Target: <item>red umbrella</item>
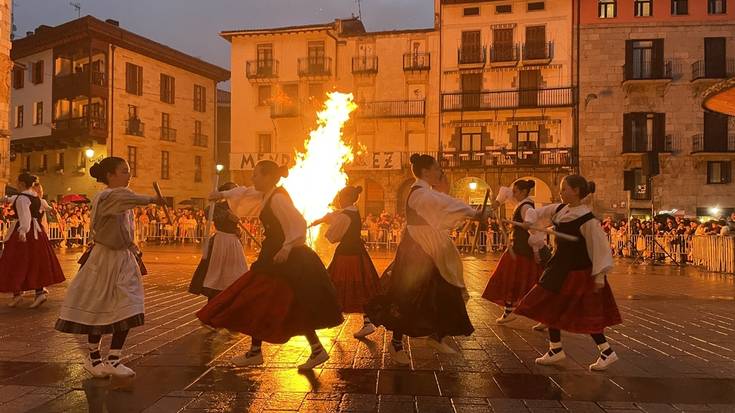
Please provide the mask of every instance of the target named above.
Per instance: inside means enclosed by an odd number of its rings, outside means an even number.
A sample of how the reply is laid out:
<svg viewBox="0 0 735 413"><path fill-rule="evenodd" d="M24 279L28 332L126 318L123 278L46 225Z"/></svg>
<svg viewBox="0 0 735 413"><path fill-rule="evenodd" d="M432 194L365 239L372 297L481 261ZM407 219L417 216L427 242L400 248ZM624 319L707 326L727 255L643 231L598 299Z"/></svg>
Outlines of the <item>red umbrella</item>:
<svg viewBox="0 0 735 413"><path fill-rule="evenodd" d="M86 203L91 202L84 195L76 194L70 194L62 197L60 201L62 203Z"/></svg>

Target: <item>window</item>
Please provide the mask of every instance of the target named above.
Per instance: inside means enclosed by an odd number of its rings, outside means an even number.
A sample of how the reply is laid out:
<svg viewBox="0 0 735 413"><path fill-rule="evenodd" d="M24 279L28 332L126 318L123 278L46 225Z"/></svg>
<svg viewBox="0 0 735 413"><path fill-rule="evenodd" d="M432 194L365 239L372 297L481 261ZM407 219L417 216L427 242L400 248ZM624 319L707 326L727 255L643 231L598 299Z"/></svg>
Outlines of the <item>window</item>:
<svg viewBox="0 0 735 413"><path fill-rule="evenodd" d="M505 14L512 13L512 6L510 5L497 5L495 9L496 14Z"/></svg>
<svg viewBox="0 0 735 413"><path fill-rule="evenodd" d="M170 113L161 113L161 130L160 139L168 141L175 142L176 138L176 130L171 127Z"/></svg>
<svg viewBox="0 0 735 413"><path fill-rule="evenodd" d="M480 131L468 131L463 128L461 135L460 144L460 148L459 148L461 152L475 152L481 150L481 139L482 135ZM475 128L466 128L469 129L477 129Z"/></svg>
<svg viewBox="0 0 735 413"><path fill-rule="evenodd" d="M169 128L170 126L170 114L168 113L162 113L161 122L161 127L164 128Z"/></svg>
<svg viewBox="0 0 735 413"><path fill-rule="evenodd" d="M202 86L198 85L194 85L194 110L200 112L206 112L206 88Z"/></svg>
<svg viewBox="0 0 735 413"><path fill-rule="evenodd" d="M257 47L257 74L260 76L270 76L274 74L274 69L273 48L272 44L258 44Z"/></svg>
<svg viewBox="0 0 735 413"><path fill-rule="evenodd" d="M44 77L44 61L42 60L32 64L32 84L39 84L43 83Z"/></svg>
<svg viewBox="0 0 735 413"><path fill-rule="evenodd" d="M711 14L725 14L727 13L726 8L726 0L708 0L708 13Z"/></svg>
<svg viewBox="0 0 735 413"><path fill-rule="evenodd" d="M129 166L130 170L130 174L133 178L137 176L137 147L133 146L128 146L128 154L127 159Z"/></svg>
<svg viewBox="0 0 735 413"><path fill-rule="evenodd" d="M36 102L34 106L34 125L39 125L43 123L43 103L42 101L40 102Z"/></svg>
<svg viewBox="0 0 735 413"><path fill-rule="evenodd" d="M61 153L58 153L57 162L57 170L63 170L65 165L65 155L63 152L59 152Z"/></svg>
<svg viewBox="0 0 735 413"><path fill-rule="evenodd" d="M46 171L48 167L48 156L47 154L43 154L42 156L42 160L41 164L40 171Z"/></svg>
<svg viewBox="0 0 735 413"><path fill-rule="evenodd" d="M651 151L662 151L665 144L665 113L632 112L634 113L624 113L623 118L624 127L623 134L623 153L641 153Z"/></svg>
<svg viewBox="0 0 735 413"><path fill-rule="evenodd" d="M732 165L730 161L707 161L707 184L724 184L731 183L731 165Z"/></svg>
<svg viewBox="0 0 735 413"><path fill-rule="evenodd" d="M616 0L599 0L598 5L598 15L600 19L608 18L612 18L616 17Z"/></svg>
<svg viewBox="0 0 735 413"><path fill-rule="evenodd" d="M130 63L126 63L126 92L135 95L142 96L143 92L143 68L134 64Z"/></svg>
<svg viewBox="0 0 735 413"><path fill-rule="evenodd" d="M650 195L648 189L648 177L644 176L641 168L636 168L632 170L633 174L633 189L631 192L631 198L637 200L646 200L650 199Z"/></svg>
<svg viewBox="0 0 735 413"><path fill-rule="evenodd" d="M24 115L24 105L20 105L16 107L15 127L17 128L21 128L23 127Z"/></svg>
<svg viewBox="0 0 735 413"><path fill-rule="evenodd" d="M634 0L634 15L637 17L648 17L652 16L652 4L653 0Z"/></svg>
<svg viewBox="0 0 735 413"><path fill-rule="evenodd" d="M206 136L202 134L202 122L198 120L194 120L194 145L197 146L206 147L207 143Z"/></svg>
<svg viewBox="0 0 735 413"><path fill-rule="evenodd" d="M299 101L299 84L287 84L283 86L283 91L285 95L285 104L289 106L296 106Z"/></svg>
<svg viewBox="0 0 735 413"><path fill-rule="evenodd" d="M636 79L660 79L670 77L671 73L671 66L664 63L664 43L663 39L656 39L652 40L630 40L626 41L626 53L625 76L625 80Z"/></svg>
<svg viewBox="0 0 735 413"><path fill-rule="evenodd" d="M545 2L532 2L527 4L527 11L537 11L544 10L545 6Z"/></svg>
<svg viewBox="0 0 735 413"><path fill-rule="evenodd" d="M272 90L270 85L262 85L258 87L258 106L266 106L270 104L272 94Z"/></svg>
<svg viewBox="0 0 735 413"><path fill-rule="evenodd" d="M671 0L671 14L674 15L687 15L688 13L688 0Z"/></svg>
<svg viewBox="0 0 735 413"><path fill-rule="evenodd" d="M310 83L308 87L308 91L309 97L317 101L321 102L325 97L324 93L323 84L321 83Z"/></svg>
<svg viewBox="0 0 735 413"><path fill-rule="evenodd" d="M258 152L261 153L271 153L272 151L272 145L271 134L259 134L258 137Z"/></svg>
<svg viewBox="0 0 735 413"><path fill-rule="evenodd" d="M16 68L14 69L13 70L13 85L14 89L22 89L24 86L24 78L25 70L22 68Z"/></svg>
<svg viewBox="0 0 735 413"><path fill-rule="evenodd" d="M471 7L469 8L464 8L463 11L463 15L466 16L479 16L480 14L480 8L478 7Z"/></svg>
<svg viewBox="0 0 735 413"><path fill-rule="evenodd" d="M175 101L175 78L161 73L160 78L160 100L163 102L173 104Z"/></svg>
<svg viewBox="0 0 735 413"><path fill-rule="evenodd" d="M202 182L202 156L196 155L194 158L194 182Z"/></svg>
<svg viewBox="0 0 735 413"><path fill-rule="evenodd" d="M27 155L25 158L25 171L30 171L31 165L31 155Z"/></svg>
<svg viewBox="0 0 735 413"><path fill-rule="evenodd" d="M169 179L169 169L170 155L168 151L162 151L161 154L161 179Z"/></svg>

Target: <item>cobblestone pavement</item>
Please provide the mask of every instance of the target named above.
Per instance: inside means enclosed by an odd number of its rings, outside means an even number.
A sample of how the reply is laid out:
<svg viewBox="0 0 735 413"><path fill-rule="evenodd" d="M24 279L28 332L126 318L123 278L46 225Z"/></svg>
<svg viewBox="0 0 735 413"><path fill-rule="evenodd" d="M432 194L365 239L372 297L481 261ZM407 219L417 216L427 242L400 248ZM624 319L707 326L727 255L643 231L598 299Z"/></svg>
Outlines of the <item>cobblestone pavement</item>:
<svg viewBox="0 0 735 413"><path fill-rule="evenodd" d="M387 352L388 337L381 329L366 340L353 339L352 333L360 327L361 317L352 314L341 327L318 332L330 354L329 363L309 374L299 374L294 366L308 356L308 347L303 337L282 345L265 345L265 367L249 369L231 367L229 360L249 347L249 338L225 332L211 332L201 327L194 315L205 301L184 291L200 255L194 247L147 248L145 258L150 275L146 276L146 326L132 330L124 352L126 363L138 372L133 381L91 379L82 368L84 338L56 333L53 327L67 284L51 289L50 300L39 309L28 309L29 296L21 308L0 307L0 412L188 412L271 411L430 412L636 412L735 411L735 277L704 273L690 267L642 266L620 261L610 279L625 322L608 331L609 340L622 359L605 373L589 373L586 366L596 359L596 349L589 337L569 334L563 336L568 359L561 367L538 367L532 361L547 349L546 335L531 331L532 321L522 319L500 328L493 321L502 311L479 296L499 256L465 258L467 284L471 297L467 305L476 330L471 337L454 338L458 355L437 355L420 339L410 339L411 366L403 368L392 363ZM68 278L73 277L79 251L59 253ZM380 271L388 264L391 255L376 252L373 260Z"/></svg>

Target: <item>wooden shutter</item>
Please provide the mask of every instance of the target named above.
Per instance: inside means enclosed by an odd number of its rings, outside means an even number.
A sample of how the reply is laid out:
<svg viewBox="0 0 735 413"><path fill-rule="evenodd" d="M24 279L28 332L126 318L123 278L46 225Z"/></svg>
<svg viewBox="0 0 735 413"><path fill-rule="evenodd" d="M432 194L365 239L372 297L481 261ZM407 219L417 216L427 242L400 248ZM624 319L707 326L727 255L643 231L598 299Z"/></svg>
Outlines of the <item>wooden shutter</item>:
<svg viewBox="0 0 735 413"><path fill-rule="evenodd" d="M168 99L166 87L166 83L167 76L163 74L160 74L160 100L168 103Z"/></svg>
<svg viewBox="0 0 735 413"><path fill-rule="evenodd" d="M731 183L732 181L732 163L731 161L721 162L721 171L722 183Z"/></svg>
<svg viewBox="0 0 735 413"><path fill-rule="evenodd" d="M143 70L142 66L136 66L137 74L137 83L136 88L138 96L143 94Z"/></svg>
<svg viewBox="0 0 735 413"><path fill-rule="evenodd" d="M651 64L653 69L651 70L653 78L663 78L665 73L664 68L664 39L653 39L652 59Z"/></svg>
<svg viewBox="0 0 735 413"><path fill-rule="evenodd" d="M633 40L626 40L625 51L625 71L624 75L626 80L631 78L632 80L634 71L633 68Z"/></svg>
<svg viewBox="0 0 735 413"><path fill-rule="evenodd" d="M627 153L632 152L632 143L633 139L632 132L633 122L635 118L635 113L625 113L623 116L623 153Z"/></svg>
<svg viewBox="0 0 735 413"><path fill-rule="evenodd" d="M635 188L635 170L624 170L623 173L623 190L626 191L633 191Z"/></svg>
<svg viewBox="0 0 735 413"><path fill-rule="evenodd" d="M704 150L712 152L724 151L727 149L728 129L728 116L713 112L705 111L704 114Z"/></svg>
<svg viewBox="0 0 735 413"><path fill-rule="evenodd" d="M655 113L653 121L653 138L652 149L656 153L663 151L665 144L665 136L666 132L665 127L665 113Z"/></svg>
<svg viewBox="0 0 735 413"><path fill-rule="evenodd" d="M133 93L135 92L134 87L135 80L134 77L135 66L130 63L126 63L126 92L129 93Z"/></svg>
<svg viewBox="0 0 735 413"><path fill-rule="evenodd" d="M722 78L726 77L726 39L722 37L715 38L705 38L704 41L705 50L704 54L705 58L705 77L710 78Z"/></svg>

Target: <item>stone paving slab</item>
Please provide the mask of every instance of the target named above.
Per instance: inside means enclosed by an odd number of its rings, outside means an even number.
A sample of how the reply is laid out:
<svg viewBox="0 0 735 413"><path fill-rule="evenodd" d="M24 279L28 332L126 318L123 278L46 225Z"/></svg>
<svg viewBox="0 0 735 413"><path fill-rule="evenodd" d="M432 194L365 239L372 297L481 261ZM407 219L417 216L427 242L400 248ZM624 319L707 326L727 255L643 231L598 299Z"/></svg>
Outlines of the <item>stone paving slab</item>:
<svg viewBox="0 0 735 413"><path fill-rule="evenodd" d="M609 330L608 337L622 360L605 373L589 373L586 366L598 356L590 338L566 333L563 338L568 360L560 367L536 366L532 361L547 349L546 335L531 330L532 321L523 319L501 328L493 322L502 310L479 297L499 257L465 257L466 279L470 296L467 307L476 330L471 337L455 337L452 344L461 351L456 355L435 354L422 339L408 339L407 347L413 360L407 368L392 363L386 349L389 336L381 329L366 340L355 340L351 333L360 328L361 318L351 314L342 326L318 332L331 356L329 363L309 374L299 374L294 367L308 356L308 345L302 337L280 346L264 346L265 366L255 369L234 368L229 359L248 349L249 339L241 335L202 329L194 314L206 301L185 292L200 254L192 247L148 247L145 259L151 275L144 277L146 292L146 326L132 330L124 353L127 363L138 372L134 380L125 381L92 379L83 370L84 338L57 333L52 329L68 282L52 289L48 303L38 309L0 307L0 412L135 412L227 412L231 411L368 412L667 412L698 411L735 412L735 280L731 277L705 273L690 267L640 266L619 260L610 280L625 322ZM73 277L78 250L59 254L68 279ZM389 263L390 254L374 253L373 258L380 271Z"/></svg>

